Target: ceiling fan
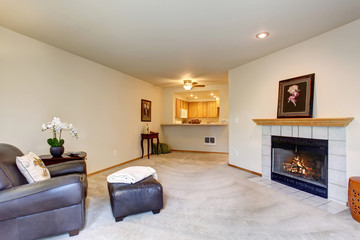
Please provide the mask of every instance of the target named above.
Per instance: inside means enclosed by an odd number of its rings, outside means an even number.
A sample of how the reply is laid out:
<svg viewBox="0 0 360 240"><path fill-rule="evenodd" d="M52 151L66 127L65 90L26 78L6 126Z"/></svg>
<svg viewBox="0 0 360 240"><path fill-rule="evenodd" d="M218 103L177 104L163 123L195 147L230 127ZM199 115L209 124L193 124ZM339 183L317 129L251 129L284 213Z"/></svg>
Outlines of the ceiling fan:
<svg viewBox="0 0 360 240"><path fill-rule="evenodd" d="M198 82L194 82L191 80L184 80L184 86L183 86L185 90L189 91L190 90L194 87L204 87L206 86L202 84L198 84Z"/></svg>

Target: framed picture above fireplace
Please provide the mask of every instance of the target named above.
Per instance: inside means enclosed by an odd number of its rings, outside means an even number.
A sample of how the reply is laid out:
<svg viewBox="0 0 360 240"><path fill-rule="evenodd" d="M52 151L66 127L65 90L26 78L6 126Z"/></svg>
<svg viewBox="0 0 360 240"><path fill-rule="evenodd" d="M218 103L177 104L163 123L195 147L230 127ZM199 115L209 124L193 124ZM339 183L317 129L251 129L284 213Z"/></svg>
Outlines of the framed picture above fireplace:
<svg viewBox="0 0 360 240"><path fill-rule="evenodd" d="M313 99L314 83L315 73L293 78L280 81L279 84L277 118L312 118L313 103Z"/></svg>

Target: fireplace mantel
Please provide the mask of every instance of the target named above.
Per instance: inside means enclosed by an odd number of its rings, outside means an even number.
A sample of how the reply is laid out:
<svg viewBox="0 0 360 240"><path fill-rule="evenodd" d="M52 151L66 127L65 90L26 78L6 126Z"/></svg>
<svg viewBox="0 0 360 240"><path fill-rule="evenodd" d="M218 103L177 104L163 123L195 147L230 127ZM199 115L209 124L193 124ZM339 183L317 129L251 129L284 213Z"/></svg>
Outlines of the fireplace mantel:
<svg viewBox="0 0 360 240"><path fill-rule="evenodd" d="M258 125L278 125L297 126L318 126L339 127L343 127L348 126L350 122L351 123L354 118L355 117L348 117L344 118L291 118L269 119L251 119Z"/></svg>

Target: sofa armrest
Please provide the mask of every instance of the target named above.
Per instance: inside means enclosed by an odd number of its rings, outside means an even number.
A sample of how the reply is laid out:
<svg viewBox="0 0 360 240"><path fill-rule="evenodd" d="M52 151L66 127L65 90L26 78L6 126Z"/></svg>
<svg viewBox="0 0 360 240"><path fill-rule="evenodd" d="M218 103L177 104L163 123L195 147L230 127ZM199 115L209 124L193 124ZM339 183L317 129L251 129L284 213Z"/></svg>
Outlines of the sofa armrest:
<svg viewBox="0 0 360 240"><path fill-rule="evenodd" d="M86 169L86 164L85 160L76 160L74 161L69 161L61 163L51 165L47 166L51 176L52 177L60 176L68 174L77 173L86 174L87 170Z"/></svg>
<svg viewBox="0 0 360 240"><path fill-rule="evenodd" d="M11 188L0 191L0 221L28 215L79 204L84 198L84 181L86 181L84 175L78 174L73 174L71 175L63 176L42 181L30 184L27 184Z"/></svg>

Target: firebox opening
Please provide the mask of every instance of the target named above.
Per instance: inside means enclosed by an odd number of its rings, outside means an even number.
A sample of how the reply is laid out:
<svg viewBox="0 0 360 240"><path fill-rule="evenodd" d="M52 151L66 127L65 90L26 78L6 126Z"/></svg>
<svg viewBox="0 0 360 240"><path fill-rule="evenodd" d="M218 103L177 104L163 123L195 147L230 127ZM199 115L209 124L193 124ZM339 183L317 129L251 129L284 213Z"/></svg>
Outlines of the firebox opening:
<svg viewBox="0 0 360 240"><path fill-rule="evenodd" d="M319 196L327 198L327 192L328 168L327 163L328 145L328 141L324 140L300 138L284 137L272 136L272 164L271 179L299 189Z"/></svg>

